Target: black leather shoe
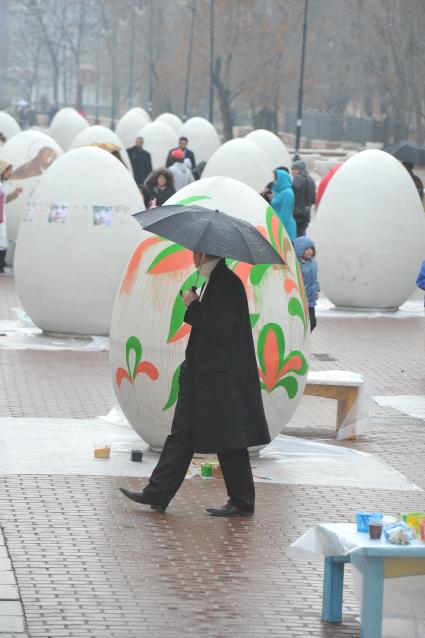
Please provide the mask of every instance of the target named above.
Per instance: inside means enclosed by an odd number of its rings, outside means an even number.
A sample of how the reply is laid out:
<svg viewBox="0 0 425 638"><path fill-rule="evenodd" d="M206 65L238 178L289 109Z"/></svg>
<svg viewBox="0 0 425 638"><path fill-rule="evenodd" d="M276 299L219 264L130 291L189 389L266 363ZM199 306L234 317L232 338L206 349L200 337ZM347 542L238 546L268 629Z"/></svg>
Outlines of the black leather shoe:
<svg viewBox="0 0 425 638"><path fill-rule="evenodd" d="M220 517L237 516L244 516L249 517L254 515L253 511L242 510L238 508L230 503L229 503L220 508L207 508L206 511L212 516Z"/></svg>
<svg viewBox="0 0 425 638"><path fill-rule="evenodd" d="M166 506L156 503L152 502L152 501L149 497L145 495L143 490L140 492L135 492L128 490L125 488L119 488L124 495L131 500L140 504L150 505L153 510L163 514L166 510Z"/></svg>

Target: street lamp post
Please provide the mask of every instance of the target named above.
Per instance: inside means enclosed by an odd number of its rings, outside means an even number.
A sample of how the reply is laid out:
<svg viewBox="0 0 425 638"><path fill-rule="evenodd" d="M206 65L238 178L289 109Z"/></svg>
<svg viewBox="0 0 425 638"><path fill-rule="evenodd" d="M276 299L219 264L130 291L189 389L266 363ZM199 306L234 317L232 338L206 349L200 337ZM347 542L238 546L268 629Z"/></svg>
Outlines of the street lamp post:
<svg viewBox="0 0 425 638"><path fill-rule="evenodd" d="M302 41L301 62L300 77L298 95L297 117L296 124L295 156L297 156L300 147L301 133L302 122L303 104L304 76L307 30L307 26L308 4L309 0L305 0L304 9L304 15L303 30Z"/></svg>
<svg viewBox="0 0 425 638"><path fill-rule="evenodd" d="M135 15L131 15L130 20L131 18L130 33L130 50L129 71L129 75L128 96L128 109L130 109L132 104L133 82L134 58L134 31Z"/></svg>
<svg viewBox="0 0 425 638"><path fill-rule="evenodd" d="M188 105L188 101L190 81L191 71L192 55L193 47L194 31L196 15L196 0L192 0L192 4L191 11L192 14L191 19L191 25L189 45L188 54L187 69L185 89L184 97L183 114L183 121L186 121L187 117Z"/></svg>
<svg viewBox="0 0 425 638"><path fill-rule="evenodd" d="M210 75L209 98L209 119L212 124L213 122L213 117L214 113L213 102L214 97L213 90L214 52L214 0L210 0Z"/></svg>
<svg viewBox="0 0 425 638"><path fill-rule="evenodd" d="M149 67L150 71L149 76L149 91L148 108L149 114L152 118L153 106L153 41L154 21L153 4L153 0L150 0L150 31L149 44L150 48L149 61Z"/></svg>

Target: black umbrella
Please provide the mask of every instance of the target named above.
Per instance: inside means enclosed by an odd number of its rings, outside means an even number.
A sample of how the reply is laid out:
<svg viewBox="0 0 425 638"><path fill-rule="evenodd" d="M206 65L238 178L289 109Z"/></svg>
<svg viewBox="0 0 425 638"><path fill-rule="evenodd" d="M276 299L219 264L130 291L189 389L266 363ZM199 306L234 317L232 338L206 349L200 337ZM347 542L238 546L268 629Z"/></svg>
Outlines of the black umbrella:
<svg viewBox="0 0 425 638"><path fill-rule="evenodd" d="M396 142L384 148L385 151L392 155L401 162L408 162L415 165L425 166L425 147L417 144L406 142L408 141L402 140L404 141Z"/></svg>
<svg viewBox="0 0 425 638"><path fill-rule="evenodd" d="M145 230L180 244L193 251L232 259L253 264L285 264L281 257L255 227L249 223L217 210L208 209L201 206L166 205L135 214L135 218Z"/></svg>

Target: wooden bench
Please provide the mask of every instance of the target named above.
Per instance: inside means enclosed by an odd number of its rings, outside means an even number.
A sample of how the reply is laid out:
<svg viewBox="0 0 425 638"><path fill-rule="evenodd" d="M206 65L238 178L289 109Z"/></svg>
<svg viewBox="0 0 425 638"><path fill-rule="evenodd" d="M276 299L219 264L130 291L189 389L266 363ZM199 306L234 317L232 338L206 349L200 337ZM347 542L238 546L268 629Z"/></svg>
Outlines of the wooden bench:
<svg viewBox="0 0 425 638"><path fill-rule="evenodd" d="M337 400L336 433L338 431L358 399L360 390L364 384L362 376L356 373L342 370L334 370L330 371L326 371L308 372L307 383L305 387L304 394L310 396L317 396ZM349 438L356 438L354 436Z"/></svg>

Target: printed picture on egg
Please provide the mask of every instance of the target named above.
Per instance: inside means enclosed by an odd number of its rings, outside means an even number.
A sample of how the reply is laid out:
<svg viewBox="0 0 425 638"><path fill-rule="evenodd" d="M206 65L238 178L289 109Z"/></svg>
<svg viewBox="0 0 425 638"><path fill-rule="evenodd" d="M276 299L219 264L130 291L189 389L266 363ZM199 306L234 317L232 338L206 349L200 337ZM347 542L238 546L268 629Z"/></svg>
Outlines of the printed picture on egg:
<svg viewBox="0 0 425 638"><path fill-rule="evenodd" d="M33 202L29 202L26 209L23 219L24 222L32 222L35 213L37 208L37 205Z"/></svg>
<svg viewBox="0 0 425 638"><path fill-rule="evenodd" d="M110 227L112 226L112 206L93 206L93 221L94 225L104 225Z"/></svg>
<svg viewBox="0 0 425 638"><path fill-rule="evenodd" d="M49 223L65 223L68 217L69 209L67 204L61 204L57 205L55 204L51 206L49 215L48 219Z"/></svg>

